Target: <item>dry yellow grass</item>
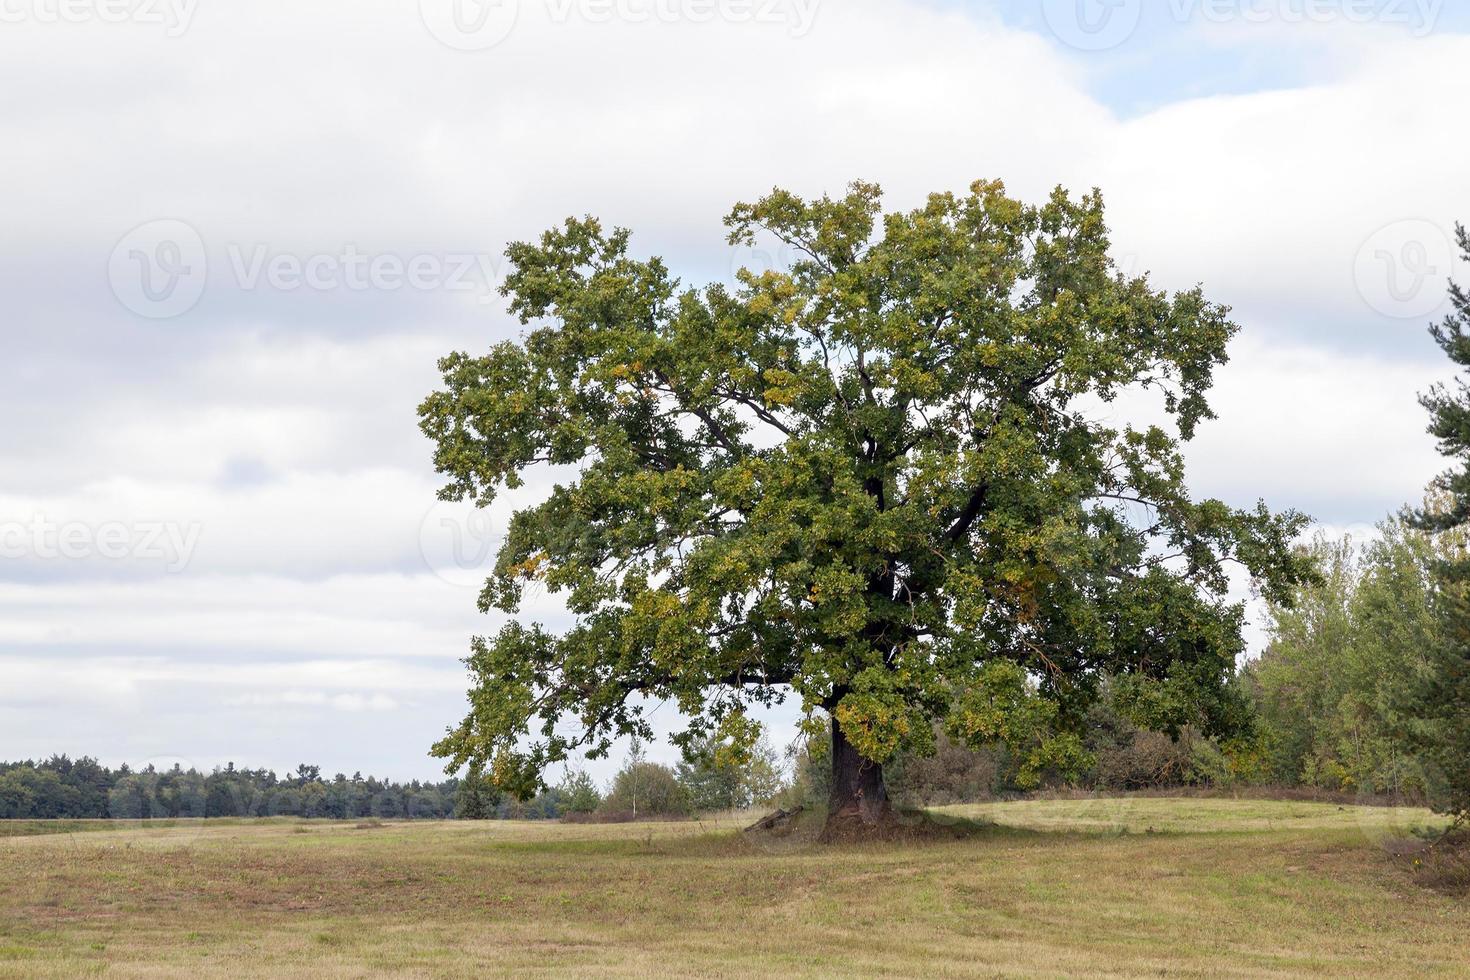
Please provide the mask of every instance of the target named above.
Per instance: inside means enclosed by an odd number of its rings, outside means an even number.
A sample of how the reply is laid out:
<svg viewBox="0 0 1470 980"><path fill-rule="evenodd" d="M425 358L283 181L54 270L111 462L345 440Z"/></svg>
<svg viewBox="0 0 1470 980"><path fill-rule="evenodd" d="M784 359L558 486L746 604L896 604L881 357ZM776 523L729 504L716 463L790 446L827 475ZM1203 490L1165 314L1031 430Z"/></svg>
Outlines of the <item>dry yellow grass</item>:
<svg viewBox="0 0 1470 980"><path fill-rule="evenodd" d="M139 827L0 839L0 976L186 976L295 975L312 977L542 975L779 975L1074 976L1470 975L1470 903L1419 887L1382 846L1429 814L1296 803L1136 799L1030 802L942 811L994 820L997 826L964 840L830 849L789 842L756 847L739 835L736 822L594 826L501 823L356 825L274 822Z"/></svg>

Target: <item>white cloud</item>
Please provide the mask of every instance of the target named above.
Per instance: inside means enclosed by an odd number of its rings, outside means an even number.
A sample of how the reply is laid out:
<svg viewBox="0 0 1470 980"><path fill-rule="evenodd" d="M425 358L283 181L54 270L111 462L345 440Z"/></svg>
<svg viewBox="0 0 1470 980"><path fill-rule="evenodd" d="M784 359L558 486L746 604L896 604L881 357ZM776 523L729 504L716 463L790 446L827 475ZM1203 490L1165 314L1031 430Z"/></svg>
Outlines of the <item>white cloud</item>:
<svg viewBox="0 0 1470 980"><path fill-rule="evenodd" d="M1419 500L1428 482L1446 465L1425 430L1429 417L1413 397L1447 376L1447 366L1386 360L1366 353L1346 353L1296 344L1274 344L1249 334L1234 344L1231 362L1220 369L1211 401L1220 418L1204 425L1188 452L1191 480L1199 490L1243 506L1262 496L1275 508L1294 507L1329 521L1376 522L1401 504Z"/></svg>
<svg viewBox="0 0 1470 980"><path fill-rule="evenodd" d="M1448 233L1456 219L1470 219L1470 204L1460 163L1470 151L1470 135L1443 122L1442 107L1470 98L1470 79L1458 68L1470 55L1470 37L1452 36L1419 41L1380 40L1357 68L1339 81L1295 90L1196 100L1172 106L1117 126L1102 164L1084 157L1077 165L1108 191L1117 250L1175 289L1203 281L1212 297L1233 304L1244 321L1272 338L1296 335L1328 348L1346 346L1420 358L1435 356L1424 330L1427 314L1397 320L1377 314L1360 295L1376 284L1359 282L1354 271L1357 251L1377 230L1398 222L1428 220ZM1442 260L1425 288L1442 297L1450 270Z"/></svg>
<svg viewBox="0 0 1470 980"><path fill-rule="evenodd" d="M413 660L454 661L466 655L471 634L493 632L503 617L481 617L473 610L476 591L427 573L416 575L341 576L313 582L258 576L174 576L127 583L89 582L0 583L0 651L53 649L97 654L126 652L135 657L156 653L204 663L217 673L234 664L248 671L258 662L290 657L358 659L369 657L409 666ZM551 597L532 595L525 604L527 614L555 625L561 609Z"/></svg>
<svg viewBox="0 0 1470 980"><path fill-rule="evenodd" d="M287 690L276 694L252 694L232 696L225 699L225 703L232 706L256 707L282 705L328 707L340 711L392 711L400 707L399 702L387 695L381 693L369 695L354 693L332 694L320 691Z"/></svg>

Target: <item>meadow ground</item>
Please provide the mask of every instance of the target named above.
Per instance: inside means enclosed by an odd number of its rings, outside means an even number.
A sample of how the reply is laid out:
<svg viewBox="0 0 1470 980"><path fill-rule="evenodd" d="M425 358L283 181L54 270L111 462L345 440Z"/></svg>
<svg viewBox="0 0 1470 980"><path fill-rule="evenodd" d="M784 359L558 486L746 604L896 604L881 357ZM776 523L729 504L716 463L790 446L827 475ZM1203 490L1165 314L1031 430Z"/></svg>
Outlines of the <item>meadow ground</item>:
<svg viewBox="0 0 1470 980"><path fill-rule="evenodd" d="M1394 842L1434 820L1427 812L1287 802L1136 798L1017 802L941 810L942 818L980 818L994 824L964 839L823 849L802 839L750 841L735 818L694 823L635 824L194 822L172 825L0 824L0 976L210 976L759 975L1086 976L1470 975L1470 900L1425 888Z"/></svg>

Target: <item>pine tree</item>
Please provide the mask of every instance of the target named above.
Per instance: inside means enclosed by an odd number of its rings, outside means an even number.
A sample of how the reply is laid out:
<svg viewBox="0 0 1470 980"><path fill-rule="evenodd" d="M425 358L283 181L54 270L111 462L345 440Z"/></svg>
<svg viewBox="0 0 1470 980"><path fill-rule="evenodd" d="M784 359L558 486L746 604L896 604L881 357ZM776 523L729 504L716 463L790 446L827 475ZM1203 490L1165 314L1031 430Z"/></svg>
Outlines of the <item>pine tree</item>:
<svg viewBox="0 0 1470 980"><path fill-rule="evenodd" d="M482 820L493 819L499 803L499 794L484 773L477 769L471 768L459 786L456 797L455 818L465 820Z"/></svg>
<svg viewBox="0 0 1470 980"><path fill-rule="evenodd" d="M1442 624L1441 640L1407 707L1409 734L1437 770L1440 782L1436 807L1463 820L1470 818L1470 560L1463 548L1437 566L1438 595ZM1448 498L1441 506L1427 507L1410 515L1416 526L1438 533L1470 525L1470 385L1460 378L1452 388L1439 384L1419 399L1433 417L1428 431L1438 439L1440 452L1458 464L1437 479L1435 487ZM1470 293L1454 282L1449 286L1453 312L1430 330L1435 340L1456 365L1470 370ZM1470 260L1470 232L1458 225L1457 241L1465 257Z"/></svg>
<svg viewBox="0 0 1470 980"><path fill-rule="evenodd" d="M563 810L569 813L580 814L592 813L597 810L602 801L601 795L592 779L584 770L569 771L561 786L564 801Z"/></svg>

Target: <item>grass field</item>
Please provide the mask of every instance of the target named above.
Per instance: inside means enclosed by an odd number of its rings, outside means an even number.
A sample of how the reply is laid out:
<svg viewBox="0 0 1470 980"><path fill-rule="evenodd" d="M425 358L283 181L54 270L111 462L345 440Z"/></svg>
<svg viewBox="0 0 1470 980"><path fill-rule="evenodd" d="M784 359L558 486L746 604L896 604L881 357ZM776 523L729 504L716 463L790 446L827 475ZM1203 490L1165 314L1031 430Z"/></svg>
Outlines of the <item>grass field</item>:
<svg viewBox="0 0 1470 980"><path fill-rule="evenodd" d="M10 825L0 838L0 976L477 976L506 974L657 975L831 975L835 973L942 976L1038 975L1069 976L1470 975L1470 901L1424 888L1415 880L1411 861L1390 855L1392 841L1433 819L1427 812L1282 802L1138 798L1009 803L939 810L942 817L983 819L994 824L966 839L822 849L796 839L751 843L734 821L608 825L461 823L365 825L276 821L159 825Z"/></svg>

